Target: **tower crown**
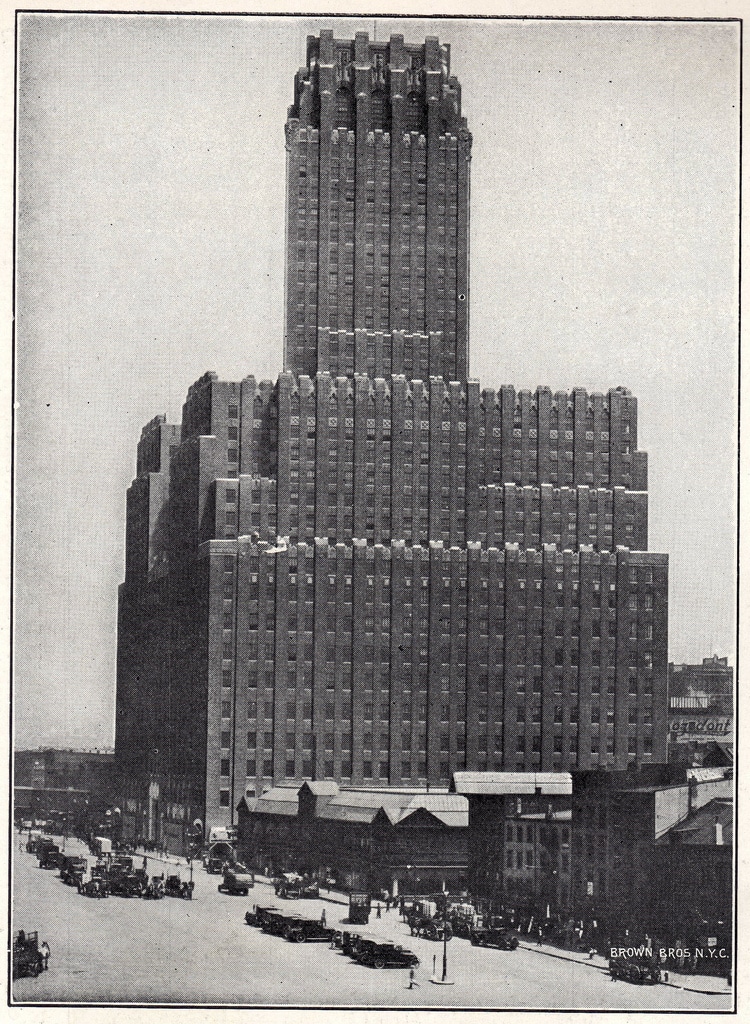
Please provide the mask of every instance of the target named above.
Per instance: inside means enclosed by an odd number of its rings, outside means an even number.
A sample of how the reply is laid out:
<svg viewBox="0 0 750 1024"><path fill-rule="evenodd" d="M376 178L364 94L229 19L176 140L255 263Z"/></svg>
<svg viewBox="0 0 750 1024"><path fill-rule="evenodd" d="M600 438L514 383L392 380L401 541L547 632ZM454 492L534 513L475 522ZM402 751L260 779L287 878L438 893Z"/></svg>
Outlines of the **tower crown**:
<svg viewBox="0 0 750 1024"><path fill-rule="evenodd" d="M320 371L349 375L358 372L466 380L468 367L468 207L471 137L462 114L459 82L450 73L450 49L431 36L422 44L406 44L399 34L384 42L370 42L367 33L358 33L354 40L337 40L329 29L307 42L307 65L295 75L295 98L287 119L287 251L285 369L312 375Z"/></svg>

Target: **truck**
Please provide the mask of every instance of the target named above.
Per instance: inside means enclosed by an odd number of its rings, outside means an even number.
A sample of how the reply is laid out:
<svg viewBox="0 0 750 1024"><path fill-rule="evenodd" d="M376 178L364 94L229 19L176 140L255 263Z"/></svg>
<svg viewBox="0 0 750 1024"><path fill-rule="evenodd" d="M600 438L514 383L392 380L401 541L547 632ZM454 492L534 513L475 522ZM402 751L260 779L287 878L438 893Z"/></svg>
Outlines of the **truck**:
<svg viewBox="0 0 750 1024"><path fill-rule="evenodd" d="M368 924L371 907L371 896L369 892L350 892L349 897L349 913L347 919L348 923L357 924Z"/></svg>
<svg viewBox="0 0 750 1024"><path fill-rule="evenodd" d="M36 977L43 968L43 959L39 950L38 939L38 933L35 931L27 933L19 931L14 934L12 954L12 973L13 979L27 976Z"/></svg>
<svg viewBox="0 0 750 1024"><path fill-rule="evenodd" d="M95 837L91 845L92 849L92 853L99 857L112 853L112 840L107 837Z"/></svg>
<svg viewBox="0 0 750 1024"><path fill-rule="evenodd" d="M250 888L254 888L254 875L243 864L235 863L224 869L223 880L218 887L218 891L224 893L247 896Z"/></svg>

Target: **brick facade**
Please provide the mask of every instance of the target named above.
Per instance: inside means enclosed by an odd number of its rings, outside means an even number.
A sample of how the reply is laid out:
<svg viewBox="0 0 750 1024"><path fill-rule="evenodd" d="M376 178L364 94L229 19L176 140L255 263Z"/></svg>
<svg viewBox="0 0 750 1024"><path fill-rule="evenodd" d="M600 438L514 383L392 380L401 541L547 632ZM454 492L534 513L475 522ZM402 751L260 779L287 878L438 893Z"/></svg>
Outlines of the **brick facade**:
<svg viewBox="0 0 750 1024"><path fill-rule="evenodd" d="M637 448L637 401L629 392L483 390L468 375L468 240L470 135L460 112L460 86L449 73L449 50L430 37L425 43L339 41L324 32L308 42L308 66L298 74L288 122L287 306L284 372L275 381L224 382L207 373L189 389L180 427L152 420L139 445L138 475L129 492L126 577L120 593L117 750L122 769L157 774L168 792L188 793L189 811L210 824L229 821L240 798L283 781L330 778L351 786L445 785L454 770L563 770L666 757L667 556L647 553L647 456Z"/></svg>

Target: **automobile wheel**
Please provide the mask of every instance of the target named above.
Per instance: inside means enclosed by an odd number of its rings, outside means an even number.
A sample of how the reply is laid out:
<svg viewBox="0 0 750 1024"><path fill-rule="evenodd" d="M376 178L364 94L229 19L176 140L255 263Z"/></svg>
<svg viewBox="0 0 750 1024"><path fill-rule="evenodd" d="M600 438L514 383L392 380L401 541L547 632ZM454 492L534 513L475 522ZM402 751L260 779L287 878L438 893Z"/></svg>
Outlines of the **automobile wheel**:
<svg viewBox="0 0 750 1024"><path fill-rule="evenodd" d="M245 888L241 890L241 895L246 897L248 894L248 888Z"/></svg>
<svg viewBox="0 0 750 1024"><path fill-rule="evenodd" d="M373 961L373 968L380 970L384 969L386 965L386 961L382 958L378 958Z"/></svg>
<svg viewBox="0 0 750 1024"><path fill-rule="evenodd" d="M218 888L218 890L220 893L224 891L224 889L223 885L219 885Z"/></svg>
<svg viewBox="0 0 750 1024"><path fill-rule="evenodd" d="M300 931L293 934L293 941L297 943L301 943L305 941L304 933Z"/></svg>
<svg viewBox="0 0 750 1024"><path fill-rule="evenodd" d="M513 939L510 944L510 949L513 950L517 949L519 944L517 939Z"/></svg>

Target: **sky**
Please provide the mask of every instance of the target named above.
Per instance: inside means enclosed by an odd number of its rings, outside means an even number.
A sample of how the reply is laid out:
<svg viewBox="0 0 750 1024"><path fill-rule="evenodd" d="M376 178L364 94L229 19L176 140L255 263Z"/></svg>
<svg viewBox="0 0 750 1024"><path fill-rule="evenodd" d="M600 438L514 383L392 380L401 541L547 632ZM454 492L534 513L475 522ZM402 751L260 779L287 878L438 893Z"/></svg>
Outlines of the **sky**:
<svg viewBox="0 0 750 1024"><path fill-rule="evenodd" d="M118 586L124 575L125 494L135 472L136 445L143 425L159 412L178 423L188 386L208 369L225 379L276 377L283 358L284 121L308 35L330 26L341 39L361 30L421 41L429 33L448 43L474 142L471 169L470 374L488 387L608 390L623 385L639 398L639 447L649 453L649 547L670 557L669 660L692 663L715 653L735 659L739 29L736 23L458 20L35 14L20 16L18 52L14 666L15 744L102 747L113 743Z"/></svg>

